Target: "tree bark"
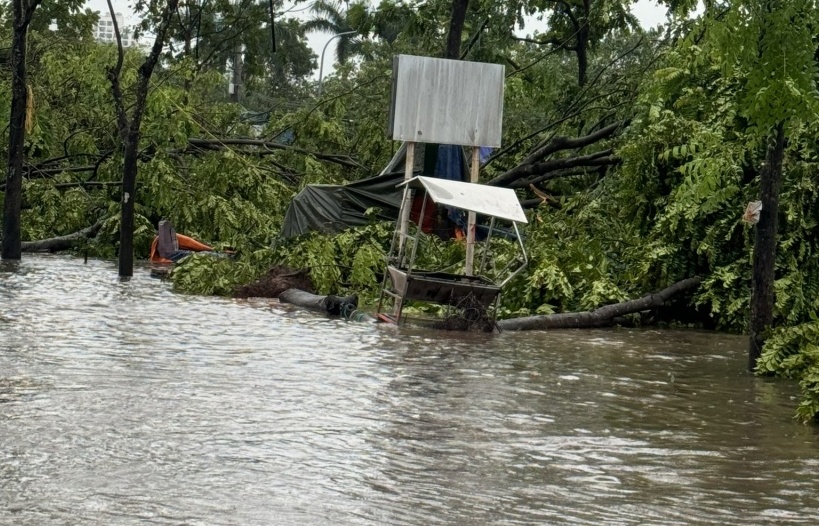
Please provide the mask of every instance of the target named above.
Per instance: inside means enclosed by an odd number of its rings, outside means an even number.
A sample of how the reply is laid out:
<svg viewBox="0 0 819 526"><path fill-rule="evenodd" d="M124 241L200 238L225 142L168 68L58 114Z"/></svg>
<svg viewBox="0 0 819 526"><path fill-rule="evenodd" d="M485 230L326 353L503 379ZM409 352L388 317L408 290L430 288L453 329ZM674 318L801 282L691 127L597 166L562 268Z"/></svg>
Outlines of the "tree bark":
<svg viewBox="0 0 819 526"><path fill-rule="evenodd" d="M780 189L783 175L782 170L784 157L785 143L784 123L779 123L769 140L766 153L765 164L760 172L760 188L762 207L759 221L756 226L753 261L748 368L753 371L761 354L764 343L764 331L773 323L775 263L777 238L777 221Z"/></svg>
<svg viewBox="0 0 819 526"><path fill-rule="evenodd" d="M29 4L29 0L13 0L13 31L11 57L12 83L12 96L9 129L9 139L8 162L5 189L2 236L2 259L21 259L21 220L23 164L27 99L26 72L26 53L27 33L31 17L40 0L34 0Z"/></svg>
<svg viewBox="0 0 819 526"><path fill-rule="evenodd" d="M611 324L614 319L622 316L647 310L661 306L672 297L679 293L699 286L701 278L693 277L678 282L656 293L647 295L642 298L604 306L594 310L588 311L537 316L532 316L502 320L497 325L503 330L536 330L603 327Z"/></svg>
<svg viewBox="0 0 819 526"><path fill-rule="evenodd" d="M22 250L26 252L42 252L46 251L53 252L67 250L73 247L76 241L96 236L103 224L103 221L99 221L93 225L77 232L63 236L22 243Z"/></svg>
<svg viewBox="0 0 819 526"><path fill-rule="evenodd" d="M587 81L588 59L588 28L584 27L578 36L578 40L576 49L576 53L578 61L578 83L579 87L584 87Z"/></svg>
<svg viewBox="0 0 819 526"><path fill-rule="evenodd" d="M591 8L589 0L583 0L583 15L580 19L580 27L578 31L577 38L576 53L578 61L578 86L583 87L587 81L588 59L588 51L590 36L590 14Z"/></svg>
<svg viewBox="0 0 819 526"><path fill-rule="evenodd" d="M456 60L460 58L460 53L462 34L466 16L469 0L452 0L452 6L450 23L444 58L452 59Z"/></svg>

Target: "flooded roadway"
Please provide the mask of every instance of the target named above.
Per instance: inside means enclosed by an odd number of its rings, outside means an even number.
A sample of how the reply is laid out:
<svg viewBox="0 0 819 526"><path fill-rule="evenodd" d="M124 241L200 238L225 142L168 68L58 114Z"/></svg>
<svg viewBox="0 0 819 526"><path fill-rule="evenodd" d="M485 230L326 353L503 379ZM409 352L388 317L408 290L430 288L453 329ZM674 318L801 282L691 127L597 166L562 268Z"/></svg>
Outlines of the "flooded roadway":
<svg viewBox="0 0 819 526"><path fill-rule="evenodd" d="M115 263L50 256L27 256L20 265L0 263L0 524L17 525L398 525L687 524L816 524L819 520L819 443L815 429L794 423L796 385L752 378L744 371L746 338L695 331L614 330L482 335L443 333L330 320L275 301L218 299L178 295L142 267L130 282L118 281Z"/></svg>

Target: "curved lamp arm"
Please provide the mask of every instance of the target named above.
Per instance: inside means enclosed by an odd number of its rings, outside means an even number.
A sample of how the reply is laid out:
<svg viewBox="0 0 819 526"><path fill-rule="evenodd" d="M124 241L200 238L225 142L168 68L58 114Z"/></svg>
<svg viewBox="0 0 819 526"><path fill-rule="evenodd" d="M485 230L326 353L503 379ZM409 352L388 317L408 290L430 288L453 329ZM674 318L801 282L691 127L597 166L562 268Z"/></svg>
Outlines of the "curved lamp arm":
<svg viewBox="0 0 819 526"><path fill-rule="evenodd" d="M323 48L320 61L320 70L318 84L318 95L320 98L322 91L323 67L324 62L324 58L325 52L329 44L335 39L342 36L357 33L357 31L349 31L345 32L339 33L331 37L326 43Z"/></svg>

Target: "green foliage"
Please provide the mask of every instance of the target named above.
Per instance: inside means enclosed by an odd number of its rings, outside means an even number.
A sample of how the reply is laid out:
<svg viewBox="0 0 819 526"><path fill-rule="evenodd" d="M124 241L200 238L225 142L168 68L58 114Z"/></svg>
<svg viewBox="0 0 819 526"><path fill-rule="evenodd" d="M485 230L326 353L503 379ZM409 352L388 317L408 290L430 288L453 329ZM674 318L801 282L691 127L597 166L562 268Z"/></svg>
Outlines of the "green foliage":
<svg viewBox="0 0 819 526"><path fill-rule="evenodd" d="M172 275L175 290L188 293L203 294L231 295L237 285L249 283L265 273L273 264L281 264L297 269L308 269L317 292L321 294L340 294L355 293L362 297L362 304L370 302L377 297L380 278L393 225L385 223L375 223L366 227L347 231L334 236L313 234L290 240L280 240L274 247L257 250L248 254L242 253L238 260L201 255L196 255L183 259L174 269Z"/></svg>
<svg viewBox="0 0 819 526"><path fill-rule="evenodd" d="M776 329L767 341L762 355L758 363L756 373L761 374L770 374L799 380L803 398L797 409L797 417L804 422L815 420L819 411L819 342L819 322L814 320L803 324Z"/></svg>
<svg viewBox="0 0 819 526"><path fill-rule="evenodd" d="M260 249L249 253L242 253L238 260L231 258L206 254L194 254L183 259L174 268L171 276L175 291L193 294L231 296L237 286L246 284L258 278L272 265L275 259L275 255L271 249Z"/></svg>
<svg viewBox="0 0 819 526"><path fill-rule="evenodd" d="M649 246L665 247L654 262L678 275L700 275L704 279L695 303L721 328L743 332L748 318L753 230L739 222L745 204L758 198L759 168L764 158L764 142L774 124L786 121L788 139L779 217L780 238L776 264L774 326L780 326L766 344L759 372L799 378L805 398L798 411L800 418L813 418L819 401L814 364L815 326L811 323L819 307L815 293L819 288L815 250L817 240L815 179L817 170L816 123L817 105L815 45L811 31L817 15L812 2L758 2L752 0L733 2L700 18L689 33L663 57L663 62L639 98L642 107L620 152L623 158L619 191L626 215L648 218L637 222Z"/></svg>
<svg viewBox="0 0 819 526"><path fill-rule="evenodd" d="M816 115L819 102L816 84L817 68L815 57L814 27L819 18L814 0L793 0L786 2L771 2L755 0L735 0L726 13L706 15L706 27L708 32L706 49L720 66L726 76L742 78L744 85L738 93L738 109L749 121L751 131L759 135L766 135L779 122L802 119L810 115Z"/></svg>

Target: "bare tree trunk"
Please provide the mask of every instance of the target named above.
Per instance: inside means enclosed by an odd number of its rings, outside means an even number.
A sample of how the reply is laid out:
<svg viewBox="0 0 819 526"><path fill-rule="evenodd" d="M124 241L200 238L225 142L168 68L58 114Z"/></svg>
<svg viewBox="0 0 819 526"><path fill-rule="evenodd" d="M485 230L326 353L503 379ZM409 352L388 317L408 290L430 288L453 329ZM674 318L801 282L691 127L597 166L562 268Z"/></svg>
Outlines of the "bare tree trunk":
<svg viewBox="0 0 819 526"><path fill-rule="evenodd" d="M21 259L21 222L22 186L27 98L26 73L26 47L27 33L32 14L41 0L18 0L13 0L13 32L11 56L12 84L12 97L9 128L8 168L6 177L3 220L2 259Z"/></svg>
<svg viewBox="0 0 819 526"><path fill-rule="evenodd" d="M577 38L576 53L578 61L578 85L582 87L586 84L587 80L588 58L588 51L590 35L590 14L591 9L590 0L583 0L583 16L579 19L580 25L578 31Z"/></svg>
<svg viewBox="0 0 819 526"><path fill-rule="evenodd" d="M133 276L133 247L135 194L141 122L146 106L149 84L154 69L159 60L171 21L178 8L179 0L168 0L162 13L150 53L138 70L135 101L129 118L120 81L120 77L124 60L124 52L112 2L108 0L108 6L112 17L118 49L117 65L108 69L108 78L111 83L117 119L118 129L124 152L124 160L122 184L123 188L122 198L119 261L119 276L124 277Z"/></svg>
<svg viewBox="0 0 819 526"><path fill-rule="evenodd" d="M587 80L588 58L588 48L589 32L587 24L580 31L577 38L576 54L578 61L578 85L581 87L585 86Z"/></svg>
<svg viewBox="0 0 819 526"><path fill-rule="evenodd" d="M780 189L783 175L782 171L785 146L784 124L780 123L775 130L775 134L769 138L766 154L765 164L760 173L762 208L759 221L756 226L756 234L754 246L752 285L748 368L753 371L761 354L764 341L763 332L773 323L775 263L777 239L777 221Z"/></svg>
<svg viewBox="0 0 819 526"><path fill-rule="evenodd" d="M452 7L449 31L447 38L447 46L444 54L444 58L454 59L459 60L462 35L464 25L468 6L470 0L452 0Z"/></svg>
<svg viewBox="0 0 819 526"><path fill-rule="evenodd" d="M525 317L509 319L498 322L498 326L503 330L535 330L603 327L611 324L612 320L618 317L659 307L676 294L699 286L701 278L693 277L676 283L656 293L647 295L642 298L605 306L589 311Z"/></svg>

